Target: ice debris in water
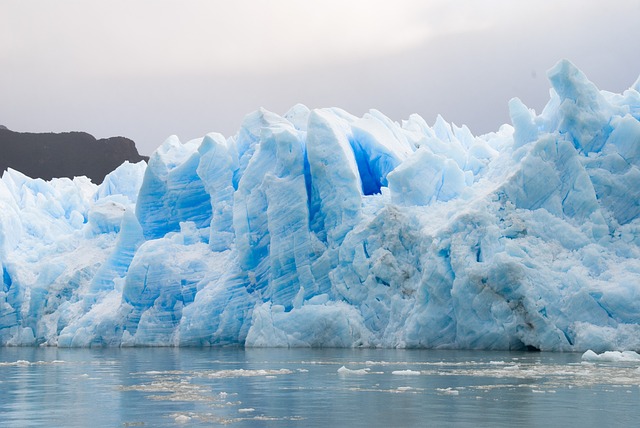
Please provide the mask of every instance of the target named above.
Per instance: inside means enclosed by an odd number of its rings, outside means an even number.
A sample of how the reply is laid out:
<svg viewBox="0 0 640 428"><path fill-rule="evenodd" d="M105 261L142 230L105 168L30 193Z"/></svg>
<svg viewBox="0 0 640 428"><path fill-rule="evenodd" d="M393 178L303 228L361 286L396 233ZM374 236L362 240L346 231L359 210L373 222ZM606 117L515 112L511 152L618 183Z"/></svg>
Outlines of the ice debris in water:
<svg viewBox="0 0 640 428"><path fill-rule="evenodd" d="M262 109L248 115L236 135L227 139L216 132L184 144L172 136L145 163L121 165L99 187L85 178L38 180L9 169L0 179L0 345L105 346L171 346L228 345L294 347L383 347L505 349L533 349L563 351L640 350L640 103L637 84L621 94L601 91L568 61L561 61L547 73L552 86L550 101L539 115L515 98L508 104L512 123L480 137L439 117L431 127L417 114L398 124L374 109L359 118L337 108L313 109L298 104L283 116Z"/></svg>
<svg viewBox="0 0 640 428"><path fill-rule="evenodd" d="M455 396L459 395L459 391L455 389L448 387L450 388L437 388L438 393L442 395L450 395Z"/></svg>
<svg viewBox="0 0 640 428"><path fill-rule="evenodd" d="M364 375L368 374L370 370L369 368L355 369L350 369L344 366L341 366L337 371L338 374L343 376L350 375Z"/></svg>
<svg viewBox="0 0 640 428"><path fill-rule="evenodd" d="M582 360L588 362L631 362L640 363L640 354L633 351L608 351L598 354L591 350L587 350L582 356Z"/></svg>
<svg viewBox="0 0 640 428"><path fill-rule="evenodd" d="M191 419L192 418L186 415L180 414L174 418L175 422L182 424L185 423L189 422Z"/></svg>
<svg viewBox="0 0 640 428"><path fill-rule="evenodd" d="M406 370L398 370L392 371L392 375L409 376L414 376L422 374L420 373L422 372L418 371L408 369Z"/></svg>

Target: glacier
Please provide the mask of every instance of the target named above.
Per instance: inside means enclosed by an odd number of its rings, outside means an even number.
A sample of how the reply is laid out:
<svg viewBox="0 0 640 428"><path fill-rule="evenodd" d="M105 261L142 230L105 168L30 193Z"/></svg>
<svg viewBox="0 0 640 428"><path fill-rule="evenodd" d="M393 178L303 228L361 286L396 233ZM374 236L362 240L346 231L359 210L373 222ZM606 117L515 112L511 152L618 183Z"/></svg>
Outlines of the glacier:
<svg viewBox="0 0 640 428"><path fill-rule="evenodd" d="M539 115L515 97L508 105L512 123L480 137L439 117L431 127L417 114L398 124L375 109L358 118L339 108L313 109L298 104L282 116L262 109L249 114L233 138L214 133L183 144L172 135L143 163L121 165L98 186L84 177L43 181L8 169L0 179L0 258L3 285L0 291L0 345L9 346L95 347L100 346L380 347L568 351L640 351L640 79L621 94L599 90L578 68L564 59L549 70L550 101Z"/></svg>

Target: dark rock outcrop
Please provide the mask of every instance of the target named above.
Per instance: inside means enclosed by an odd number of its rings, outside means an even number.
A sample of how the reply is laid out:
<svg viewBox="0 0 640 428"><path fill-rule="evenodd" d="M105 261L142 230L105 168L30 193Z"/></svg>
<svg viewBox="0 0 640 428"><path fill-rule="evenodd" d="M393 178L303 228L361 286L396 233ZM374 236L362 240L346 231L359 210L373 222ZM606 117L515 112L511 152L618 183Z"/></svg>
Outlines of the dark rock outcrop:
<svg viewBox="0 0 640 428"><path fill-rule="evenodd" d="M15 132L0 126L0 169L4 172L8 167L17 170L31 177L49 180L55 177L62 177L87 176L95 183L100 184L106 175L115 169L125 161L135 163L149 158L139 154L132 140L122 137L115 137L97 140L90 134L82 132L52 133L27 133Z"/></svg>

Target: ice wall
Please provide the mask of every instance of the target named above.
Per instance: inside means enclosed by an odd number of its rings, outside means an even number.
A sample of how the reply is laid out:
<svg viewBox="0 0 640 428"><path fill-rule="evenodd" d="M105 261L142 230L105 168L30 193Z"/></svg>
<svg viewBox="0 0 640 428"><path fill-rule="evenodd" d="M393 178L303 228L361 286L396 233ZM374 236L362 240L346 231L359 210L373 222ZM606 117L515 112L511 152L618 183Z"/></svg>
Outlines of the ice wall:
<svg viewBox="0 0 640 428"><path fill-rule="evenodd" d="M374 109L359 119L337 108L311 110L299 104L282 116L261 109L247 116L239 132L229 139L214 133L184 144L172 136L143 164L124 164L97 186L83 178L42 181L9 170L0 181L0 260L4 281L0 294L0 344L8 345L107 346L198 346L202 345L461 348L468 349L534 349L562 351L640 350L640 121L640 97L637 84L620 95L598 90L572 63L563 60L547 73L552 86L550 102L539 115L516 98L509 103L512 124L480 137L439 117L431 127L417 114L398 124Z"/></svg>

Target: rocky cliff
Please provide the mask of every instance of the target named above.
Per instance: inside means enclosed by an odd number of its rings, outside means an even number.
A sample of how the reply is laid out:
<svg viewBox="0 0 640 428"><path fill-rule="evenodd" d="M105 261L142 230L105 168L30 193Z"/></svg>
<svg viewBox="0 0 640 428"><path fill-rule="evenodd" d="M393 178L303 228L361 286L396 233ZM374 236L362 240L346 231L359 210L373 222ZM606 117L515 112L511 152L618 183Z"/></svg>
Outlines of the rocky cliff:
<svg viewBox="0 0 640 428"><path fill-rule="evenodd" d="M0 125L0 170L5 171L8 167L17 170L31 177L49 180L55 177L62 177L87 176L95 183L101 183L106 175L125 161L135 163L149 158L139 154L133 141L123 137L115 137L97 140L92 135L82 132L50 133L25 133L12 131Z"/></svg>

